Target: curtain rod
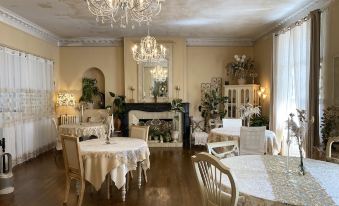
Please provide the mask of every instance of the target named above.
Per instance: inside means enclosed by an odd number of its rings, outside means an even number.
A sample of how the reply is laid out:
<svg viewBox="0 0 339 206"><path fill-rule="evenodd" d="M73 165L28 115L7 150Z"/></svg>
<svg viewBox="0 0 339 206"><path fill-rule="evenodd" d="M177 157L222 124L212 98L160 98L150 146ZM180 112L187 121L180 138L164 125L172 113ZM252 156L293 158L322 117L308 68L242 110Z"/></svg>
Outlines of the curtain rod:
<svg viewBox="0 0 339 206"><path fill-rule="evenodd" d="M310 14L308 15L307 16L302 18L303 19L300 19L297 21L283 28L274 34L274 36L279 36L279 35L284 33L288 31L297 26L299 26L303 23L309 20L310 18Z"/></svg>
<svg viewBox="0 0 339 206"><path fill-rule="evenodd" d="M53 59L50 59L36 54L22 50L16 48L0 43L0 47L3 47L13 50L26 54L28 54L32 55L36 57L43 58L43 59L51 61L53 64L55 63Z"/></svg>

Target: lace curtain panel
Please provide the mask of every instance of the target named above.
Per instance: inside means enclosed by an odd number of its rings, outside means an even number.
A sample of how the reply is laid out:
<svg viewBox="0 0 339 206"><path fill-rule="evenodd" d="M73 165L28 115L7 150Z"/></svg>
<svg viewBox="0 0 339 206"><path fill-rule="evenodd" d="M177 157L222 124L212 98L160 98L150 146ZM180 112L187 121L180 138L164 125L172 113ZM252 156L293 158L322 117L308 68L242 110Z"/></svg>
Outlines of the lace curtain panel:
<svg viewBox="0 0 339 206"><path fill-rule="evenodd" d="M273 94L273 128L278 138L287 140L287 124L288 114L292 112L296 113L296 108L308 110L309 89L310 61L310 36L311 28L310 19L288 30L284 33L280 34L274 38L274 57L273 80L274 89ZM291 143L291 155L296 156L298 155L298 149L296 143Z"/></svg>
<svg viewBox="0 0 339 206"><path fill-rule="evenodd" d="M52 117L54 109L53 96L53 62L42 58L27 54L0 46L0 128L4 128L0 131L0 135L6 138L6 152L12 153L14 164L19 164L26 160L34 157L50 148L53 144L55 140L55 131L53 130Z"/></svg>

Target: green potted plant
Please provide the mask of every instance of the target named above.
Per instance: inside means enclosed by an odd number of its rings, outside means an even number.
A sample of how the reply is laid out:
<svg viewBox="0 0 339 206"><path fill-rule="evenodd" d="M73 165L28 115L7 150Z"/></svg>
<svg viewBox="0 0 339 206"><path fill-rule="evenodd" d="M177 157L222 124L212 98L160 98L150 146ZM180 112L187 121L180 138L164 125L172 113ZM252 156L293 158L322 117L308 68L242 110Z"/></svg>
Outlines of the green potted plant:
<svg viewBox="0 0 339 206"><path fill-rule="evenodd" d="M83 78L82 83L82 95L79 100L79 102L81 102L85 103L91 108L93 108L93 97L99 95L99 93L100 93L96 84L98 84L97 83L96 79L87 78Z"/></svg>
<svg viewBox="0 0 339 206"><path fill-rule="evenodd" d="M113 106L112 106L114 118L114 126L115 130L120 131L121 123L122 117L123 119L123 115L125 112L126 108L125 104L127 103L125 101L126 97L122 95L116 95L115 93L111 92L109 92L110 95L113 99Z"/></svg>
<svg viewBox="0 0 339 206"><path fill-rule="evenodd" d="M324 145L325 150L326 148L327 142L335 130L336 126L336 118L337 118L335 114L335 107L331 106L333 107L328 107L324 110L323 115L323 117L321 117L321 132Z"/></svg>
<svg viewBox="0 0 339 206"><path fill-rule="evenodd" d="M205 123L205 127L207 127L210 119L214 119L218 118L222 119L226 115L226 111L224 107L224 104L228 101L228 97L219 95L216 91L212 90L211 93L205 93L205 94L204 98L199 107L199 111L200 111L202 116L204 119Z"/></svg>
<svg viewBox="0 0 339 206"><path fill-rule="evenodd" d="M172 138L173 142L177 142L177 141L179 138L179 118L180 112L184 113L185 111L183 105L182 99L178 98L177 99L173 99L171 103L171 110L174 111L174 121L175 121L173 125Z"/></svg>

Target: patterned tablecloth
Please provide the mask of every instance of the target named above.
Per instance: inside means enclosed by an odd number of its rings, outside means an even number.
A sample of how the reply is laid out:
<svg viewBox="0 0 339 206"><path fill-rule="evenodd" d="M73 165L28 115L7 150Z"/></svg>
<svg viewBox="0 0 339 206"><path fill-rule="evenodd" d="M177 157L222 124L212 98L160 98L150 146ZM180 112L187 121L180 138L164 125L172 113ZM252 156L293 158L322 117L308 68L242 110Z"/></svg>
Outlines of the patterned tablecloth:
<svg viewBox="0 0 339 206"><path fill-rule="evenodd" d="M241 141L240 138L240 130L238 129L218 128L216 128L211 130L208 138L208 142L217 142L231 140L236 140ZM281 149L281 141L278 140L274 132L266 129L265 134L267 141L267 153L270 154L276 155L280 153Z"/></svg>
<svg viewBox="0 0 339 206"><path fill-rule="evenodd" d="M104 139L106 136L106 125L102 123L81 123L83 124L78 124L60 125L59 128L59 134L62 135L62 134L67 135L71 135L80 137L81 136L87 136L94 135L98 137L100 139Z"/></svg>
<svg viewBox="0 0 339 206"><path fill-rule="evenodd" d="M150 163L149 158L150 152L147 143L143 140L134 138L120 137L115 137L110 139L110 144L106 144L104 139L96 139L80 142L80 147L83 159L84 167L85 179L93 185L98 191L105 180L106 175L110 172L112 180L118 189L124 186L126 182L125 176L129 171L137 169L137 163L143 161L142 167L143 165L144 169L150 169Z"/></svg>
<svg viewBox="0 0 339 206"><path fill-rule="evenodd" d="M240 195L246 197L238 205L249 205L253 206L260 205L270 206L283 205L324 205L328 206L335 205L339 205L339 165L331 163L309 159L305 159L304 162L306 173L304 177L298 173L299 158L294 157L290 159L290 168L293 172L287 173L286 164L287 157L267 155L245 155L222 159L221 162L230 168L235 177ZM229 181L225 179L222 183L229 189Z"/></svg>

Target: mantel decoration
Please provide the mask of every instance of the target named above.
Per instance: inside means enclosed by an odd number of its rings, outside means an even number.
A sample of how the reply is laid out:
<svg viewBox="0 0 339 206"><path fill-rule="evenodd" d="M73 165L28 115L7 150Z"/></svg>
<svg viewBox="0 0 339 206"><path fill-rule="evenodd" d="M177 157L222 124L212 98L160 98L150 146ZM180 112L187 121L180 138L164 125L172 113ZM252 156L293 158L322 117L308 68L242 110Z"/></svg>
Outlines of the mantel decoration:
<svg viewBox="0 0 339 206"><path fill-rule="evenodd" d="M238 80L238 84L246 84L246 78L250 76L250 77L254 78L257 76L254 69L254 62L251 58L247 58L246 55L238 56L240 55L235 55L234 58L235 61L232 62L227 65L227 72L229 76L230 74L232 78L236 77Z"/></svg>
<svg viewBox="0 0 339 206"><path fill-rule="evenodd" d="M288 128L288 132L287 143L288 147L287 166L287 172L289 172L289 155L290 145L292 141L291 137L295 137L297 140L298 145L299 149L300 157L299 172L301 175L305 175L305 171L303 161L304 155L303 148L303 144L305 139L305 135L307 127L306 111L297 109L298 125L294 120L294 118L295 114L291 113L289 115L288 122L287 120Z"/></svg>
<svg viewBox="0 0 339 206"><path fill-rule="evenodd" d="M110 23L112 28L115 23L119 23L121 28L126 28L130 20L139 24L139 26L142 22L146 22L148 25L150 21L151 22L153 17L159 14L161 10L162 4L165 0L86 0L89 11L95 16L97 22L106 23ZM132 29L134 28L134 24L132 22Z"/></svg>
<svg viewBox="0 0 339 206"><path fill-rule="evenodd" d="M155 38L149 35L149 31L148 29L148 34L146 37L142 38L139 47L136 43L133 47L132 50L133 57L135 61L139 64L140 63L158 63L164 61L166 61L166 49L162 44L158 44Z"/></svg>
<svg viewBox="0 0 339 206"><path fill-rule="evenodd" d="M260 106L254 106L251 104L244 104L246 105L241 105L241 107L239 108L241 116L241 120L242 119L247 122L247 126L249 127L250 125L251 119L253 115L256 116L260 116L261 114Z"/></svg>

